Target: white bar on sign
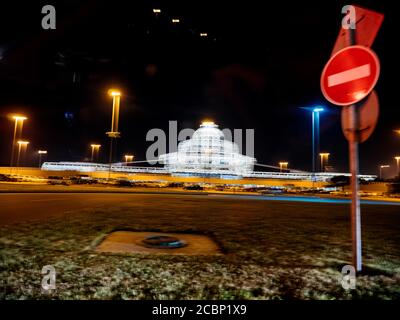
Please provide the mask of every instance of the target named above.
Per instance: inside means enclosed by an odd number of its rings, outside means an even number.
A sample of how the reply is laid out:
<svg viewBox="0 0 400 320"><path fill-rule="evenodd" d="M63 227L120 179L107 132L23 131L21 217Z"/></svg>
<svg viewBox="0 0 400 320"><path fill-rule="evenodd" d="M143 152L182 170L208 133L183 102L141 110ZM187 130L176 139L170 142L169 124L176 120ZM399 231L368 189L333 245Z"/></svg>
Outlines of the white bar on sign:
<svg viewBox="0 0 400 320"><path fill-rule="evenodd" d="M370 64L366 64L361 66L354 68L338 73L328 76L328 87L336 86L337 85L352 81L366 77L370 76L371 72L370 68Z"/></svg>

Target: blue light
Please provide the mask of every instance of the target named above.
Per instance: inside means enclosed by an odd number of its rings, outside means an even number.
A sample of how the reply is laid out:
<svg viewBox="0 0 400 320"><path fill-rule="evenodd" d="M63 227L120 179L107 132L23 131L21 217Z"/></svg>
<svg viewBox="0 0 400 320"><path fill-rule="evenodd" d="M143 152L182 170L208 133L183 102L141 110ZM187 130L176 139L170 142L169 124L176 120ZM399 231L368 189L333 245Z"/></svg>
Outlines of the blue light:
<svg viewBox="0 0 400 320"><path fill-rule="evenodd" d="M324 111L324 108L322 107L315 107L313 110L313 112L320 112Z"/></svg>

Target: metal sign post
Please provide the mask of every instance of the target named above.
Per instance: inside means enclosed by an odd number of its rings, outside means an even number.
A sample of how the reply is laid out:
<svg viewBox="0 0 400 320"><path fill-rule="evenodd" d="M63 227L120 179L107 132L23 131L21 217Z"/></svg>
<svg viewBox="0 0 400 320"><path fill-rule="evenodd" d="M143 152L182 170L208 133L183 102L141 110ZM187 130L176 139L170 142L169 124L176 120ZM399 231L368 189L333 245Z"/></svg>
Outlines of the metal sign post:
<svg viewBox="0 0 400 320"><path fill-rule="evenodd" d="M350 123L352 128L351 133L352 138L349 141L349 158L351 178L351 195L352 199L351 206L352 255L353 268L354 266L358 272L362 270L362 251L361 228L361 212L359 194L359 184L358 180L359 166L358 139L359 118L358 109L356 104L353 104L348 107L349 109ZM356 45L356 29L349 29L350 40L350 45Z"/></svg>
<svg viewBox="0 0 400 320"><path fill-rule="evenodd" d="M383 15L379 13L354 6L361 15L354 28L347 28L339 33L331 58L326 65L321 76L321 90L326 99L332 103L342 107L342 127L349 144L349 164L351 176L351 223L352 245L352 259L353 267L358 271L362 271L361 211L360 206L358 173L359 175L359 162L358 145L370 136L375 127L379 112L379 104L377 96L373 89L378 79L380 71L379 59L373 51L368 48L373 42L383 20ZM362 28L356 36L356 28Z"/></svg>

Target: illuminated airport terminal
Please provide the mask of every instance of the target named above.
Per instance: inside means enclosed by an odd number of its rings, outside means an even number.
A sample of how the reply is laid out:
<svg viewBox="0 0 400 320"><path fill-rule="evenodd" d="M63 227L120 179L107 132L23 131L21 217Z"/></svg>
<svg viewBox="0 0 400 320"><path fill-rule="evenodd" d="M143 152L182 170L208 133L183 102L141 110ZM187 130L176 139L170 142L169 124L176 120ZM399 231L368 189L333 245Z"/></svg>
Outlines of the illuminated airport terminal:
<svg viewBox="0 0 400 320"><path fill-rule="evenodd" d="M51 171L73 171L84 172L107 171L129 173L154 174L173 175L214 177L227 178L258 178L303 180L326 181L335 176L342 175L349 176L348 173L323 172L315 173L304 171L289 169L284 172L276 171L277 168L273 166L263 165L256 163L256 159L251 157L240 154L237 144L226 139L222 131L212 122L203 122L200 126L193 134L191 139L183 141L178 145L178 151L159 156L159 161L164 167L147 166L147 167L130 165L123 163L104 164L100 163L84 162L44 162L41 169ZM254 166L271 167L274 171L253 171ZM373 175L359 175L360 179L371 181L377 178Z"/></svg>
<svg viewBox="0 0 400 320"><path fill-rule="evenodd" d="M255 158L250 157L240 154L238 146L236 143L226 140L223 132L219 129L217 125L212 122L203 122L198 130L194 132L192 138L181 142L178 147L178 151L160 156L160 162L165 165L165 169L172 174L177 174L184 173L194 175L220 175L244 176L253 172L253 167L255 162Z"/></svg>
<svg viewBox="0 0 400 320"><path fill-rule="evenodd" d="M181 142L178 146L178 151L161 155L158 161L165 166L163 168L151 166L144 167L134 166L134 162L129 165L125 163L116 163L110 164L87 162L69 162L65 161L57 162L45 162L42 166L42 170L56 171L70 171L87 172L106 171L130 173L153 174L159 174L177 176L193 176L214 177L227 178L229 179L252 178L327 181L336 175L343 175L348 176L348 173L325 172L314 173L290 169L284 172L272 171L254 171L254 166L261 166L275 168L277 167L257 164L255 158L240 154L238 145L231 141L227 140L223 133L214 122L203 122L200 126L193 134L192 138ZM360 178L369 181L375 180L376 176L370 175L359 175Z"/></svg>

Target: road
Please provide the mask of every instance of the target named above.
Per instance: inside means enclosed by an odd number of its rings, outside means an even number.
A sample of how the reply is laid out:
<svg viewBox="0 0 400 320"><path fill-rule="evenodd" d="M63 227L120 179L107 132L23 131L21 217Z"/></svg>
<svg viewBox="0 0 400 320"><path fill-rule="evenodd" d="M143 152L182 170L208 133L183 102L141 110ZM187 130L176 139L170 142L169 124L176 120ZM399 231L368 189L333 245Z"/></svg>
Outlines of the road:
<svg viewBox="0 0 400 320"><path fill-rule="evenodd" d="M202 195L184 194L173 194L147 193L145 194L137 193L38 193L2 193L0 196L0 225L8 224L30 220L38 220L56 216L71 210L90 208L109 207L115 205L126 204L130 202L138 203L143 202L147 203L150 202L154 204L161 203L174 206L183 199L191 201L192 199L217 202L223 200L240 201L240 199L246 200L283 201L308 202L316 203L337 204L349 203L348 199L341 199L310 197L260 196L242 195L226 195L206 194ZM400 202L368 201L363 200L361 204L392 205L400 205Z"/></svg>

